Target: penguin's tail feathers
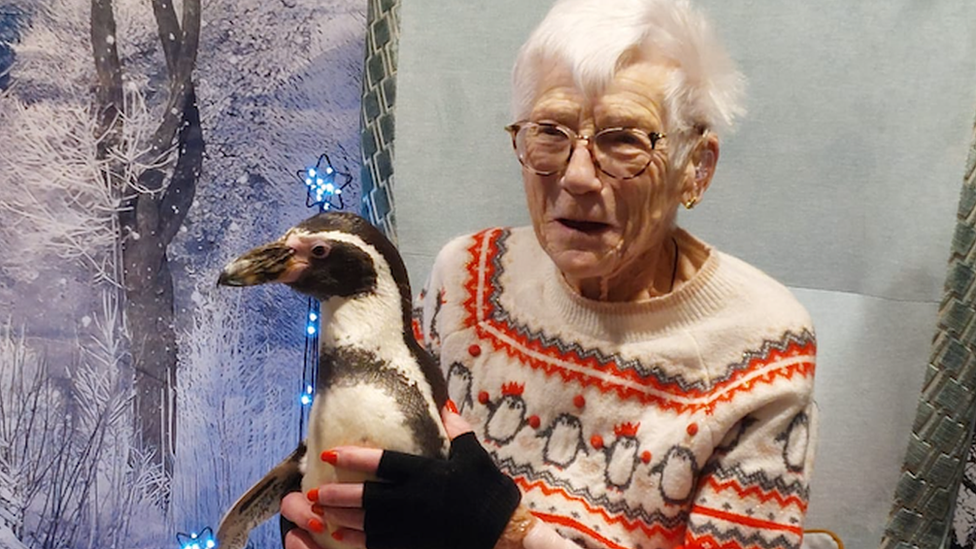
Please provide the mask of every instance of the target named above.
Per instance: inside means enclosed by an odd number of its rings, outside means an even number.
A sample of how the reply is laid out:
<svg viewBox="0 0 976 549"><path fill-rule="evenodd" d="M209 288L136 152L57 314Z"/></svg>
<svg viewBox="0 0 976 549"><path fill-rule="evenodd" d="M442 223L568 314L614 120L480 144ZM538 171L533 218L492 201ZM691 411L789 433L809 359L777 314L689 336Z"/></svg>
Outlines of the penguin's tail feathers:
<svg viewBox="0 0 976 549"><path fill-rule="evenodd" d="M306 443L302 442L296 450L274 468L237 500L221 521L216 534L217 548L222 549L243 549L246 545L251 530L271 518L279 512L281 499L289 492L299 489L305 466Z"/></svg>

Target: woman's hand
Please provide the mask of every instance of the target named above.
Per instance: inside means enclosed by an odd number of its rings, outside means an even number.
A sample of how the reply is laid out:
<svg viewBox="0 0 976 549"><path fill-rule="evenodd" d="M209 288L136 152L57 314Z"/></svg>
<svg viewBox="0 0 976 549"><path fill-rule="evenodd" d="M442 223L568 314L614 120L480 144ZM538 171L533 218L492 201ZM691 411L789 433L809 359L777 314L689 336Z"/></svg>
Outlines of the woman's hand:
<svg viewBox="0 0 976 549"><path fill-rule="evenodd" d="M449 460L430 459L396 452L356 447L335 448L329 459L336 467L376 475L381 481L359 484L345 483L324 485L308 494L320 507L299 500L296 494L289 495L282 503L282 515L296 523L314 531L324 521L337 528L332 536L348 545L365 547L368 538L370 549L401 548L439 549L458 546L491 549L507 524L520 499L520 494L511 479L500 472L477 441L468 424L449 406L442 411L442 419L452 443ZM288 533L286 549L317 549L306 535Z"/></svg>
<svg viewBox="0 0 976 549"><path fill-rule="evenodd" d="M291 492L282 499L280 512L283 518L299 526L298 528L292 528L284 534L283 541L284 549L323 549L314 542L308 532L310 530L317 530L324 531L324 519L322 515L322 506L314 505L300 492Z"/></svg>

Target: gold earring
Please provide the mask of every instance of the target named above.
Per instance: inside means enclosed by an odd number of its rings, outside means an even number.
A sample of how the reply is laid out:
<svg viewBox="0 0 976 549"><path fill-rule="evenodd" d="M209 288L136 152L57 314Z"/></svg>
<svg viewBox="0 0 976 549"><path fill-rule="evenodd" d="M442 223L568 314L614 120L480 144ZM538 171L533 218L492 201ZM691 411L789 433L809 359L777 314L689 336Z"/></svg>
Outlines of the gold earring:
<svg viewBox="0 0 976 549"><path fill-rule="evenodd" d="M696 195L685 202L683 204L686 209L690 210L694 208L697 204L699 200L699 199Z"/></svg>

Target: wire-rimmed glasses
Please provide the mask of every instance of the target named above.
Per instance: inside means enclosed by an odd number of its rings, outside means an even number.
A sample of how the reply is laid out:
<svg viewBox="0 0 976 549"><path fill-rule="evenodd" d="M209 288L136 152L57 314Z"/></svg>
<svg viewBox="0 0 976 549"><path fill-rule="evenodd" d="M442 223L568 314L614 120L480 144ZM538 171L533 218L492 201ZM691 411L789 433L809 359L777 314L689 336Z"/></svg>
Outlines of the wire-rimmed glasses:
<svg viewBox="0 0 976 549"><path fill-rule="evenodd" d="M519 121L504 128L511 134L514 149L521 164L538 175L548 176L558 173L565 169L578 141L584 140L595 164L603 173L618 179L630 179L641 175L650 165L657 142L667 136L654 132L649 133L637 128L627 127L604 128L591 136L580 135L564 125L547 122Z"/></svg>

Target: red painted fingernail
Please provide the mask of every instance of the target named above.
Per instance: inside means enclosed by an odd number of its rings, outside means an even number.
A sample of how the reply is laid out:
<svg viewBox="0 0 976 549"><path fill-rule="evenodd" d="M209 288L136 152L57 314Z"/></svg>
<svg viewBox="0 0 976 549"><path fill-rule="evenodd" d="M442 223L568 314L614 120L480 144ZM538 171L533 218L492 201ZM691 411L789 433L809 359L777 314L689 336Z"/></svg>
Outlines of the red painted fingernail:
<svg viewBox="0 0 976 549"><path fill-rule="evenodd" d="M307 499L311 502L317 502L319 498L319 490L316 488L312 488L314 489L309 490L306 495Z"/></svg>
<svg viewBox="0 0 976 549"><path fill-rule="evenodd" d="M322 452L320 456L321 460L328 463L332 465L336 465L338 456L336 452L331 450L327 450Z"/></svg>
<svg viewBox="0 0 976 549"><path fill-rule="evenodd" d="M320 516L324 516L325 511L325 507L323 505L319 504L316 503L311 506L311 509L313 513Z"/></svg>
<svg viewBox="0 0 976 549"><path fill-rule="evenodd" d="M449 411L455 414L459 414L458 409L456 405L453 400L449 399L448 399L446 403L446 406Z"/></svg>
<svg viewBox="0 0 976 549"><path fill-rule="evenodd" d="M331 537L337 541L342 541L343 537L343 535L341 531L337 530L331 533Z"/></svg>
<svg viewBox="0 0 976 549"><path fill-rule="evenodd" d="M313 518L308 521L307 525L309 530L315 533L321 533L325 531L325 526L321 520Z"/></svg>

